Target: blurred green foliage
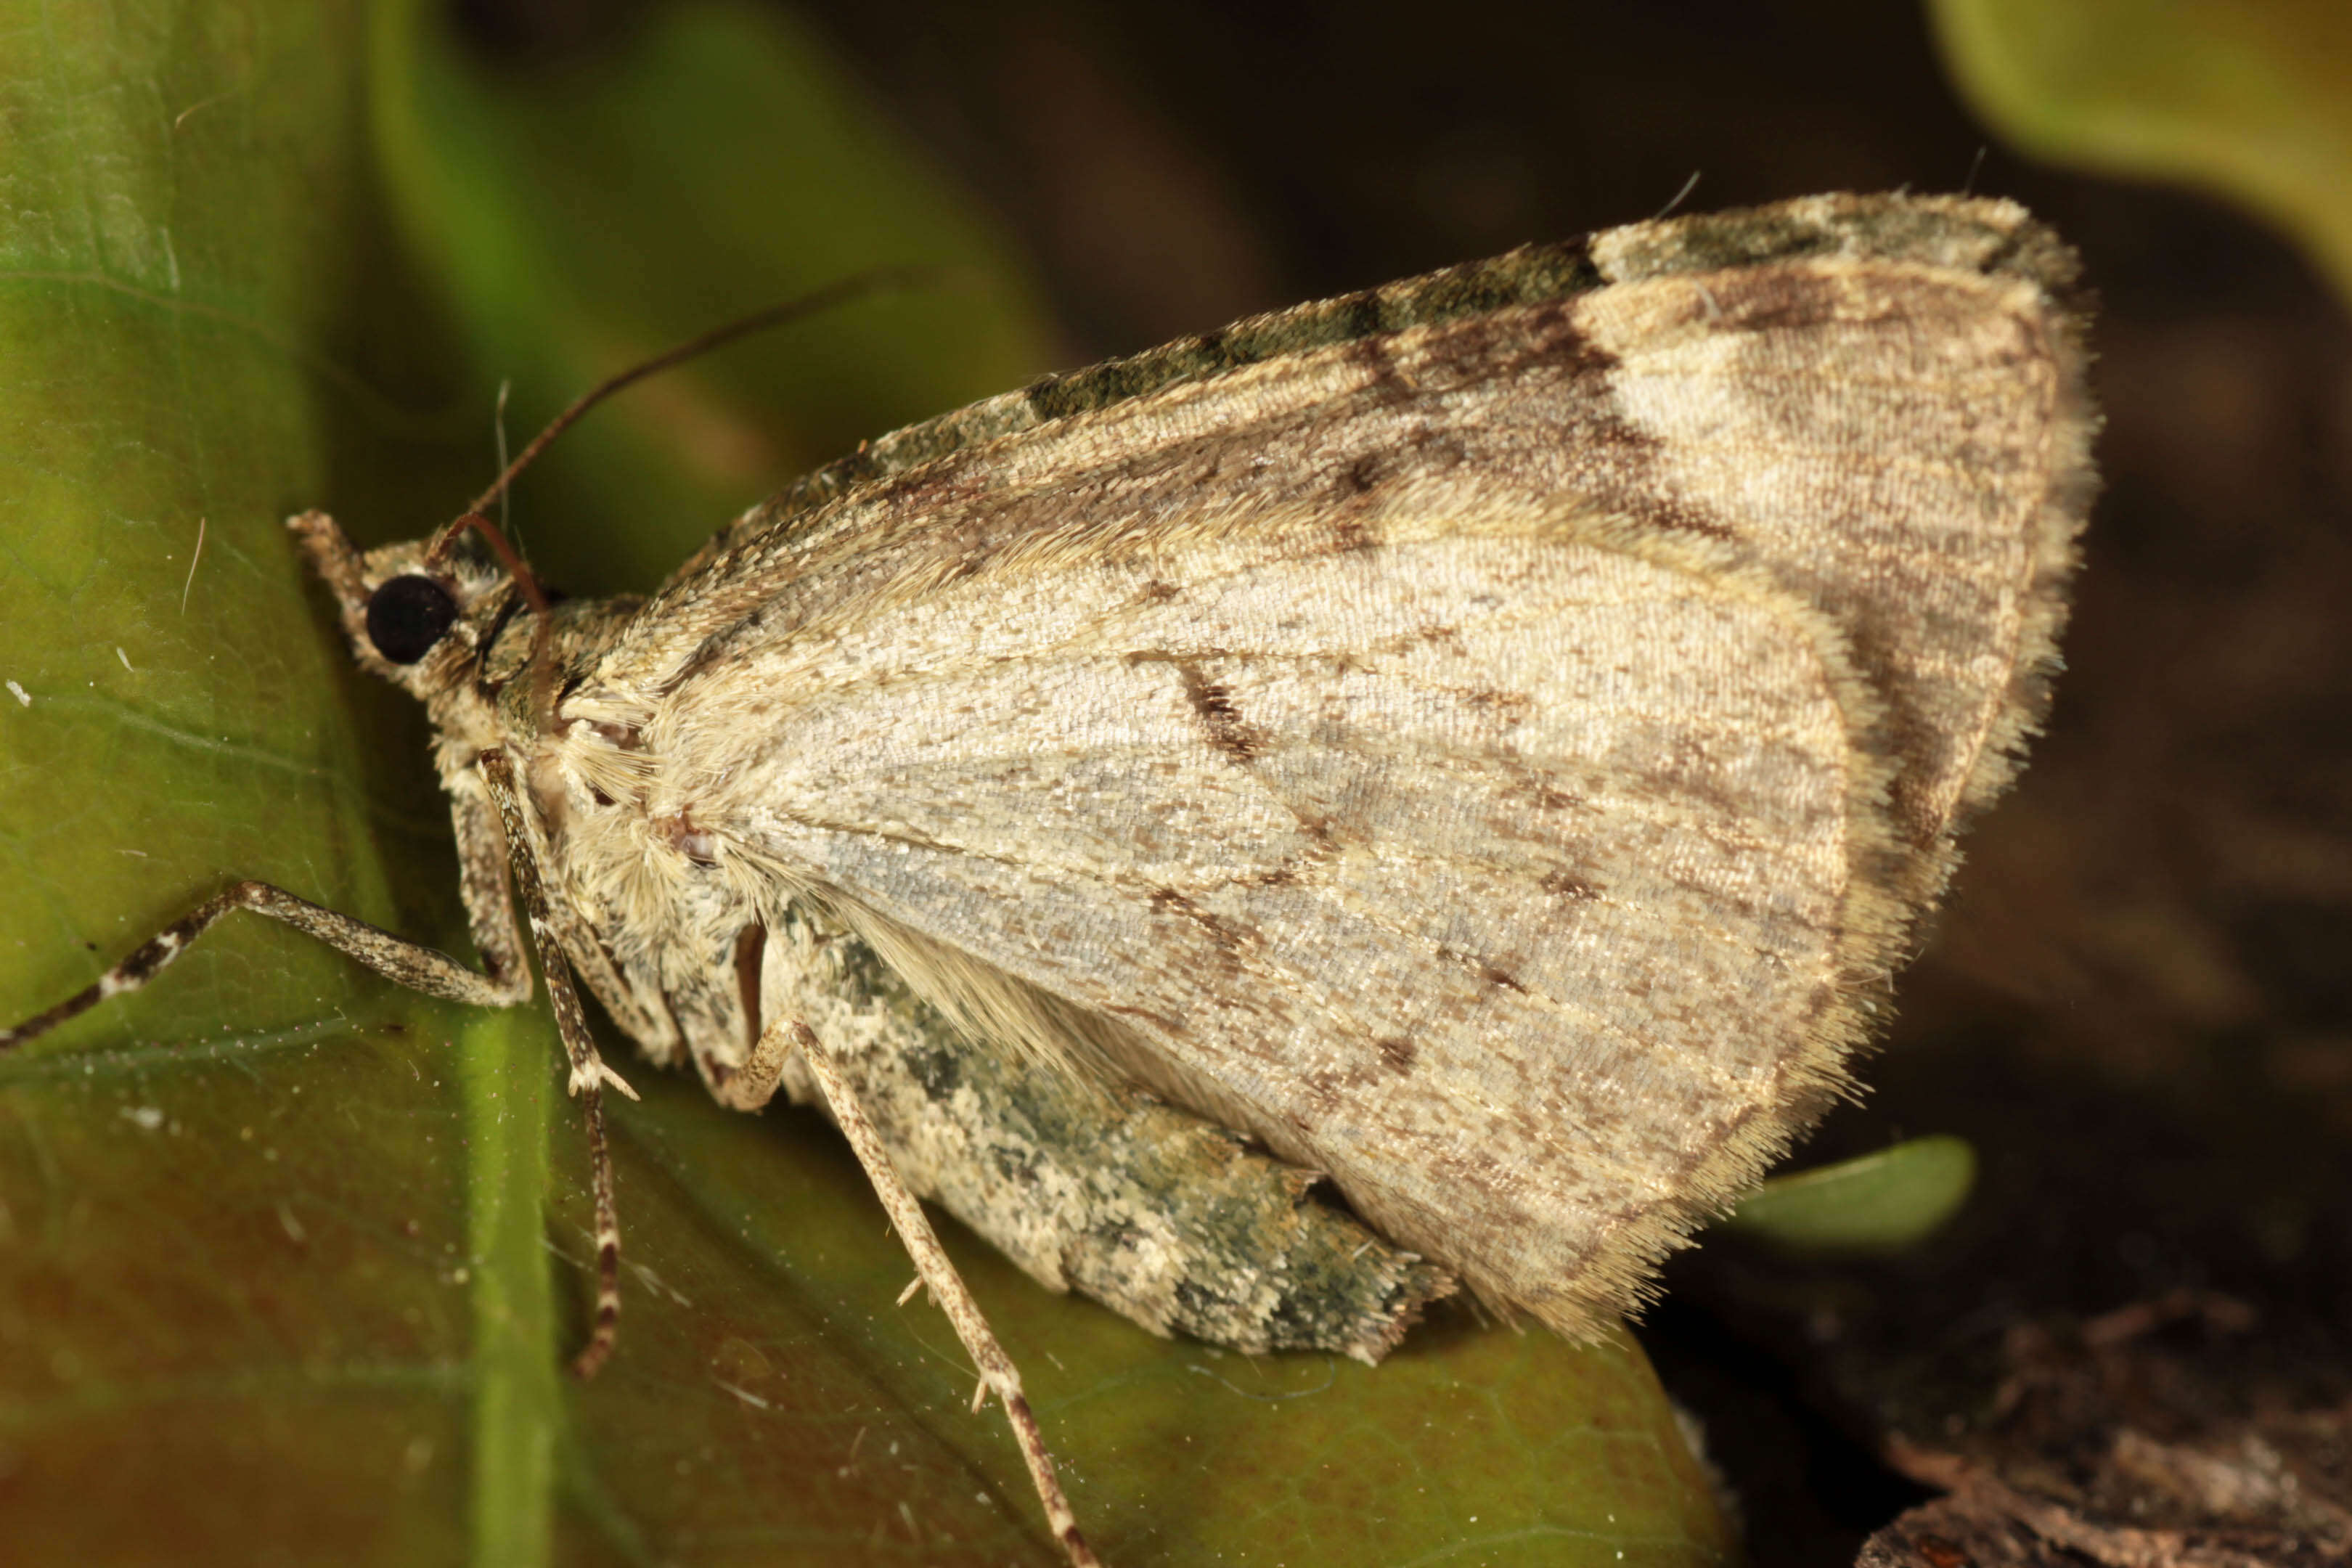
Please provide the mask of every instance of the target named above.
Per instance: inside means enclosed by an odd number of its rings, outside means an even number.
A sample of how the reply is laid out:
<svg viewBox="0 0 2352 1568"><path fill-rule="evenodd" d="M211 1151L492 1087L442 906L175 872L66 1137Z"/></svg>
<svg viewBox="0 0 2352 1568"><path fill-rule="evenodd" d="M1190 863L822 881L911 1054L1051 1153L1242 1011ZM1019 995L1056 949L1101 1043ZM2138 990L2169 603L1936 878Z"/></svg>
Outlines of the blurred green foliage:
<svg viewBox="0 0 2352 1568"><path fill-rule="evenodd" d="M2329 274L2339 292L2352 300L2352 7L2335 0L1930 0L1928 10L1956 83L1989 124L2028 153L2098 173L2177 182L2242 204L2294 237Z"/></svg>
<svg viewBox="0 0 2352 1568"><path fill-rule="evenodd" d="M1907 1140L1877 1152L1769 1179L1745 1198L1721 1228L1798 1254L1892 1252L1916 1247L1956 1215L1974 1184L1977 1164L1975 1151L1966 1140L1946 1134Z"/></svg>

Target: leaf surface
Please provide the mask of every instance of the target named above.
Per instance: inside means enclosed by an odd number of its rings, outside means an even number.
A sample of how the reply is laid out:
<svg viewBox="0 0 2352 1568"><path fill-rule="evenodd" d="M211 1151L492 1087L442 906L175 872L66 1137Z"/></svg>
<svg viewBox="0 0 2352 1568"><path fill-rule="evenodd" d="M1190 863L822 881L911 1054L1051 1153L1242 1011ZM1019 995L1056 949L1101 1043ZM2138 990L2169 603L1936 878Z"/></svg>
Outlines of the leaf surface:
<svg viewBox="0 0 2352 1568"><path fill-rule="evenodd" d="M122 3L0 8L0 855L10 893L0 930L0 1015L20 1018L80 988L145 936L236 876L253 876L467 954L448 832L416 712L352 670L280 520L322 505L367 543L424 532L487 481L496 384L511 377L518 431L598 374L731 315L866 266L946 259L972 279L956 291L867 303L602 412L517 495L515 521L535 554L574 588L641 587L801 462L1042 369L1041 327L1001 243L861 106L813 44L764 15L699 6L656 23L613 58L512 80L469 61L415 7ZM628 1306L619 1355L593 1384L564 1377L587 1301L586 1166L541 1009L478 1014L409 995L279 927L236 915L160 979L0 1061L0 1495L12 1557L29 1562L1053 1563L1001 1417L969 1414L970 1371L936 1310L892 1304L909 1269L843 1145L806 1113L732 1116L607 1044L646 1100L615 1113ZM1082 1514L1111 1563L1712 1563L1729 1552L1713 1501L1638 1349L1441 1323L1378 1372L1311 1356L1254 1360L1154 1339L1097 1307L1048 1294L950 1226L948 1241L1020 1364Z"/></svg>

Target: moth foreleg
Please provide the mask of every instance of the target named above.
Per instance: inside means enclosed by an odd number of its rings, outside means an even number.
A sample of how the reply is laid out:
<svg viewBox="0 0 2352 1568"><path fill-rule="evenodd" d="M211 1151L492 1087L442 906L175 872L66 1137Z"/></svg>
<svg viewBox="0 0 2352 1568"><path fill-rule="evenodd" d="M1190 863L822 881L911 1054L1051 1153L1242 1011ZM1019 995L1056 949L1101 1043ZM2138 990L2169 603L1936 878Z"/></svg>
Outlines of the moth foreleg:
<svg viewBox="0 0 2352 1568"><path fill-rule="evenodd" d="M225 914L246 909L287 923L408 988L443 999L479 1005L509 1006L528 998L530 989L528 972L517 964L479 973L443 953L310 901L271 884L248 879L236 884L167 926L80 993L12 1028L0 1030L0 1049L23 1043L110 998L139 989L168 965Z"/></svg>
<svg viewBox="0 0 2352 1568"><path fill-rule="evenodd" d="M985 1390L994 1392L1002 1403L1052 1529L1074 1565L1094 1565L1098 1562L1082 1536L1022 1388L1018 1372L995 1338L979 1307L939 1243L917 1198L898 1176L878 1135L841 1068L812 1031L799 1020L780 1020L762 1034L779 1036L796 1048L826 1100L834 1120L848 1140L932 1299L940 1304L981 1373Z"/></svg>
<svg viewBox="0 0 2352 1568"><path fill-rule="evenodd" d="M470 932L484 968L478 973L440 952L259 880L243 880L166 927L81 993L13 1028L0 1029L0 1049L25 1042L107 999L138 989L178 957L194 940L226 913L242 908L279 920L412 990L471 1005L511 1006L530 998L531 985L507 890L504 853L496 817L478 797L458 796L452 806L463 897L468 912Z"/></svg>

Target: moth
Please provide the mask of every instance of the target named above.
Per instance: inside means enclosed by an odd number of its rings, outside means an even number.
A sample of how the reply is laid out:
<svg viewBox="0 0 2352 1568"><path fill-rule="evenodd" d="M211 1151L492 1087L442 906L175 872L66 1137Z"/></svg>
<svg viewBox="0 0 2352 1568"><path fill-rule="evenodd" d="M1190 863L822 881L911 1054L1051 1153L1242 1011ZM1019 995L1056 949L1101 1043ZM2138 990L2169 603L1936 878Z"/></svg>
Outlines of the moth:
<svg viewBox="0 0 2352 1568"><path fill-rule="evenodd" d="M1754 1180L1850 1083L1846 1068L1954 865L1953 833L2010 782L2042 710L2094 472L2074 254L2009 202L1837 195L1615 229L1285 311L1033 385L886 437L794 484L720 531L650 597L554 603L477 513L419 541L362 552L321 512L290 520L363 666L426 705L480 969L255 881L214 896L68 1001L0 1037L8 1046L150 979L230 909L270 914L421 992L494 1006L529 999L528 925L595 1149L600 1290L585 1371L614 1343L619 1237L600 1116L607 1068L583 1018L574 978L653 1063L693 1068L722 1104L756 1110L779 1092L824 1105L850 1139L931 1289L1013 1419L1052 1525L1075 1562L1091 1561L1007 1362L933 1240L916 1197L934 1196L1054 1288L1081 1288L1145 1324L1253 1351L1312 1346L1377 1360L1432 1299L1457 1289L1583 1339L1643 1300L1658 1261Z"/></svg>

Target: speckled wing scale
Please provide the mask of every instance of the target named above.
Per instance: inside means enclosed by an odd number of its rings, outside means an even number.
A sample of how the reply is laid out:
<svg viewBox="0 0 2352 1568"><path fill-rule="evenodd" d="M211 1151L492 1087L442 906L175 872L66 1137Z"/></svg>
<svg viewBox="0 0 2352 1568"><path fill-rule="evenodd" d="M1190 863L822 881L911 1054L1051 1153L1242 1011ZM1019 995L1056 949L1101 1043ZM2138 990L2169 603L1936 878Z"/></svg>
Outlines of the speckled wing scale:
<svg viewBox="0 0 2352 1568"><path fill-rule="evenodd" d="M2073 256L2011 204L1944 198L1819 197L1756 211L1638 225L1278 314L998 398L872 443L724 530L651 598L518 614L528 576L439 542L357 552L317 513L295 522L339 600L361 661L428 703L488 979L310 907L246 898L406 982L499 1004L522 995L509 867L556 986L567 964L656 1062L691 1061L722 1102L751 1109L780 1090L831 1107L1023 1437L1058 1534L1086 1558L1011 1374L908 1195L934 1195L1052 1286L1082 1288L1142 1322L1254 1350L1310 1345L1376 1359L1432 1298L1455 1286L1584 1338L1640 1300L1657 1260L1752 1180L1831 1100L1920 915L1943 890L1956 825L2005 785L2036 719L2093 477ZM146 977L194 935L179 927L16 1037ZM611 1081L565 990L557 999L578 1090ZM1322 1178L1353 1215L1308 1196Z"/></svg>

